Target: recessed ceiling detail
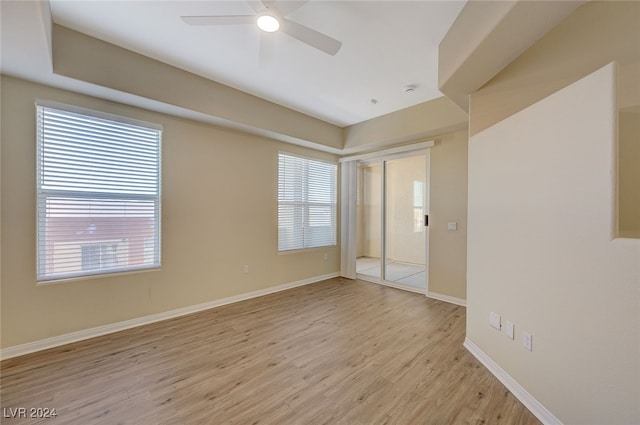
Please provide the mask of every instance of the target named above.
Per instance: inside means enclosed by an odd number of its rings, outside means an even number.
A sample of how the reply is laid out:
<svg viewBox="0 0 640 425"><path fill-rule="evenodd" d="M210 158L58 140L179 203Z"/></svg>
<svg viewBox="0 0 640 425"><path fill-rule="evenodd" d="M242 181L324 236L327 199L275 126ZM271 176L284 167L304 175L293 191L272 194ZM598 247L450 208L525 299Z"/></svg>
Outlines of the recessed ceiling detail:
<svg viewBox="0 0 640 425"><path fill-rule="evenodd" d="M250 5L255 2L233 1L96 1L50 0L52 18L56 23L130 50L342 127L350 125L443 96L437 88L438 45L464 5L465 1L342 1L274 2L278 9L287 19L342 42L339 54L331 56L284 33L282 29L273 33L264 33L256 25L257 11ZM185 25L180 16L225 16L230 15L251 15L253 25ZM373 108L361 99L369 99L373 90L385 101ZM400 89L409 80L421 87L409 97Z"/></svg>

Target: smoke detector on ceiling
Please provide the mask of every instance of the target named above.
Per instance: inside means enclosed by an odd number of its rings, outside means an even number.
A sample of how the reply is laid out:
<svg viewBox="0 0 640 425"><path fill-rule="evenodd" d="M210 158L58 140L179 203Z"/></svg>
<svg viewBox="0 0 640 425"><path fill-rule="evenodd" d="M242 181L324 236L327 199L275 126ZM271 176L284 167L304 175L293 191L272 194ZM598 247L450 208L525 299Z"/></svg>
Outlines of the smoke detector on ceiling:
<svg viewBox="0 0 640 425"><path fill-rule="evenodd" d="M410 93L414 92L417 88L417 86L412 84L411 85L407 85L403 87L403 91L406 93Z"/></svg>

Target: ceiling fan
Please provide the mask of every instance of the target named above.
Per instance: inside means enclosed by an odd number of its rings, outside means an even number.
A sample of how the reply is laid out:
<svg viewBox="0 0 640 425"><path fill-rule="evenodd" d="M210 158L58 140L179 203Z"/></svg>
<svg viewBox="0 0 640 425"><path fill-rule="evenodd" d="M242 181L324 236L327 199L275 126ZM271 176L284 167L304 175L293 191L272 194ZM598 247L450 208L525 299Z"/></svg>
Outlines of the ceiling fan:
<svg viewBox="0 0 640 425"><path fill-rule="evenodd" d="M248 1L257 13L252 15L194 16L181 16L182 20L189 25L238 25L249 24L256 25L264 32L268 33L280 31L304 43L333 56L340 50L343 43L335 39L306 26L285 18L289 14L309 1L284 1L263 0L262 1Z"/></svg>

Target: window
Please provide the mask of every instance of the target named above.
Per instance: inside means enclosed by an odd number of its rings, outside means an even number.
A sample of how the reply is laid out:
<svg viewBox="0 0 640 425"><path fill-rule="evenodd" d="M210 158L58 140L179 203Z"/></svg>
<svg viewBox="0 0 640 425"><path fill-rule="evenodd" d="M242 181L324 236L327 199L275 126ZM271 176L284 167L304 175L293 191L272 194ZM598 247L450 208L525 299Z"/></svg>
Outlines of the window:
<svg viewBox="0 0 640 425"><path fill-rule="evenodd" d="M283 251L326 246L332 246L336 244L336 182L337 166L335 164L279 153L278 205L278 250Z"/></svg>
<svg viewBox="0 0 640 425"><path fill-rule="evenodd" d="M161 128L155 125L66 106L38 103L37 108L37 279L41 282L77 277L160 267L160 156Z"/></svg>

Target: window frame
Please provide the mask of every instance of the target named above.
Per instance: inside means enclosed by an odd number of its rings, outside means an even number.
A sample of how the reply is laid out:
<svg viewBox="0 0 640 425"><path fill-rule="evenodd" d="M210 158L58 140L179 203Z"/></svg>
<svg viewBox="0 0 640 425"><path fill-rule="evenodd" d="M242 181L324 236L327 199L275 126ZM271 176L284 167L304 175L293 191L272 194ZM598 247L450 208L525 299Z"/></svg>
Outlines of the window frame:
<svg viewBox="0 0 640 425"><path fill-rule="evenodd" d="M38 285L76 280L91 279L109 276L159 270L162 263L162 151L163 125L137 119L47 100L37 99L35 103L36 135L36 162L35 166L36 180L36 239L35 243L36 253L36 281ZM42 152L46 137L43 133L40 116L42 108L51 109L66 113L77 114L90 119L105 120L129 126L134 126L157 132L157 156L153 159L157 166L155 173L157 182L155 195L93 191L79 191L60 189L43 189L43 165ZM83 270L63 273L47 272L47 261L46 256L49 250L47 246L46 236L41 233L46 231L46 223L40 223L46 215L46 198L55 195L67 195L71 198L79 200L108 201L136 200L145 201L153 201L153 238L157 240L157 259L151 264L138 264L110 267L103 269ZM96 240L90 243L100 247L104 241ZM81 251L88 243L78 241ZM81 254L80 260L82 264L83 259Z"/></svg>
<svg viewBox="0 0 640 425"><path fill-rule="evenodd" d="M329 160L321 159L297 154L286 151L278 151L278 170L277 175L278 179L277 200L278 209L277 216L277 228L278 232L277 249L278 254L284 254L328 248L333 248L337 246L338 218L338 166L337 162ZM302 203L303 212L301 212L305 225L303 225L302 232L303 237L302 246L297 246L289 248L281 248L280 219L280 209L283 204L280 191L281 171L281 156L296 158L305 161L305 176L308 177L308 168L311 163L326 164L332 166L333 185L332 198L329 203L325 203L309 200L309 181L307 177L306 181L306 185L302 191L306 193L306 201L285 201L284 204L294 205ZM331 210L330 223L328 227L332 228L331 239L331 243L327 244L315 245L310 246L305 242L304 235L311 229L315 227L323 227L311 224L312 220L309 215L311 209L329 207Z"/></svg>

